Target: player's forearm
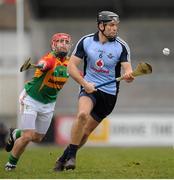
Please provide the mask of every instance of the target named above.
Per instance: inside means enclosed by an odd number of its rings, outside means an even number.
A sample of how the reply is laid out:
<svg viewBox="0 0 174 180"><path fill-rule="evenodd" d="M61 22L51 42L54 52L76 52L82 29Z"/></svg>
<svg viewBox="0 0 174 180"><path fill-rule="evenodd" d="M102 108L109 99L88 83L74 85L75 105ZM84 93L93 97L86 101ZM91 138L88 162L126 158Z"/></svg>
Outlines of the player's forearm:
<svg viewBox="0 0 174 180"><path fill-rule="evenodd" d="M73 79L82 86L84 87L86 83L85 79L80 75L79 70L77 66L78 65L74 65L76 64L70 62L68 65L68 72Z"/></svg>
<svg viewBox="0 0 174 180"><path fill-rule="evenodd" d="M122 76L125 81L126 79L126 82L131 82L135 79L134 78L132 74L133 71L132 68L131 64L128 62L123 62L122 65L124 72L124 74Z"/></svg>
<svg viewBox="0 0 174 180"><path fill-rule="evenodd" d="M125 74L132 73L132 67L130 63L128 62L123 62L122 64L123 70Z"/></svg>

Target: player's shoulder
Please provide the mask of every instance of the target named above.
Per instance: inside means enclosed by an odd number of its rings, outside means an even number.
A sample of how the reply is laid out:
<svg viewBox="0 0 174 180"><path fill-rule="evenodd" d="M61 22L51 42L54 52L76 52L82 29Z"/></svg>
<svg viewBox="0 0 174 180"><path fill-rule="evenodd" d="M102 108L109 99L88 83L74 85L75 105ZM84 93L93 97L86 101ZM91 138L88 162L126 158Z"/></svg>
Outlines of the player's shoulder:
<svg viewBox="0 0 174 180"><path fill-rule="evenodd" d="M124 46L128 46L128 43L120 37L118 36L117 36L115 41L119 43Z"/></svg>
<svg viewBox="0 0 174 180"><path fill-rule="evenodd" d="M51 58L51 53L49 52L46 53L40 58L43 59Z"/></svg>
<svg viewBox="0 0 174 180"><path fill-rule="evenodd" d="M117 42L123 47L129 51L130 48L129 47L128 43L118 36L117 36L115 41Z"/></svg>
<svg viewBox="0 0 174 180"><path fill-rule="evenodd" d="M41 57L40 61L42 61L54 63L56 62L56 58L53 54L52 52L48 52L46 53Z"/></svg>
<svg viewBox="0 0 174 180"><path fill-rule="evenodd" d="M78 43L85 41L83 40L87 41L92 38L94 37L95 33L90 33L92 34L88 34L83 36L79 39Z"/></svg>
<svg viewBox="0 0 174 180"><path fill-rule="evenodd" d="M94 37L95 33L91 33L83 36L82 37L81 39L85 39L89 38Z"/></svg>

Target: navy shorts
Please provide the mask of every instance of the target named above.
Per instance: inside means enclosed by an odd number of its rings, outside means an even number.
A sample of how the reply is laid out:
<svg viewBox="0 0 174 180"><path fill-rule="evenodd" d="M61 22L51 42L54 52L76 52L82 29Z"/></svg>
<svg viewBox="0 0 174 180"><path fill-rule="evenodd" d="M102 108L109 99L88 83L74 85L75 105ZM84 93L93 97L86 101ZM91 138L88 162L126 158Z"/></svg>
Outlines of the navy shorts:
<svg viewBox="0 0 174 180"><path fill-rule="evenodd" d="M95 92L89 94L82 90L79 95L79 97L83 96L87 96L90 97L93 102L94 106L94 107L91 112L91 116L98 122L100 122L113 111L115 105L117 100L117 97L118 93L115 95L108 94L102 91L98 90Z"/></svg>

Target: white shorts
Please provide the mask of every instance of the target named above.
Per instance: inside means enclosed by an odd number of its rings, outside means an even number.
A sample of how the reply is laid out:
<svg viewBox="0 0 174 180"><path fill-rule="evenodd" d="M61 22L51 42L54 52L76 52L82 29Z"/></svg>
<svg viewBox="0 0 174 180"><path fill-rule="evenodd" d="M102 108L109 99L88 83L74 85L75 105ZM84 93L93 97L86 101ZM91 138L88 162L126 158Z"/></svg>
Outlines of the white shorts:
<svg viewBox="0 0 174 180"><path fill-rule="evenodd" d="M50 125L53 115L55 104L55 103L44 104L35 100L28 95L25 90L23 90L19 98L20 105L21 121L21 129L26 130L35 130L37 133L42 134L46 134L47 131Z"/></svg>

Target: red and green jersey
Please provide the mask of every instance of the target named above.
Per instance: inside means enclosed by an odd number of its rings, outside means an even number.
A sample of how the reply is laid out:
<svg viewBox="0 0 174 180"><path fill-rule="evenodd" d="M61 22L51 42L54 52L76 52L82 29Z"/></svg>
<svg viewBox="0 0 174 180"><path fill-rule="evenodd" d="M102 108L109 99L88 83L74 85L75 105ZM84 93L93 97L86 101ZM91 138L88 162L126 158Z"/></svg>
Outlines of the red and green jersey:
<svg viewBox="0 0 174 180"><path fill-rule="evenodd" d="M28 95L32 97L34 99L45 104L55 102L59 91L61 90L63 86L66 82L69 76L67 73L67 68L68 60L70 59L66 58L62 59L55 57L53 53L52 52L42 57L40 61L44 63L45 65L44 69L36 69L34 76L31 81L27 82L25 85L25 89Z"/></svg>

